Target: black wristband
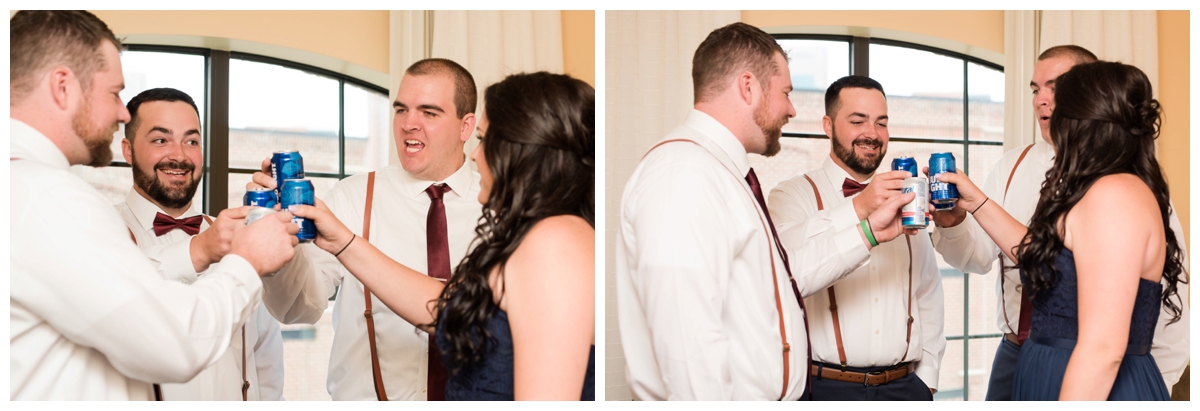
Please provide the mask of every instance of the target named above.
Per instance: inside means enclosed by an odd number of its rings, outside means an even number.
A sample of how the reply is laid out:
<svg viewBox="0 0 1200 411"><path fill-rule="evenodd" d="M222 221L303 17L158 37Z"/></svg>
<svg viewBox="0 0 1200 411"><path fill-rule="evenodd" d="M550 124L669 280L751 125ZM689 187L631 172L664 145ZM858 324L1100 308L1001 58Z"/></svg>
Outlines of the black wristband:
<svg viewBox="0 0 1200 411"><path fill-rule="evenodd" d="M972 215L976 213L978 210L982 208L982 206L986 204L990 199L991 198L985 198L985 201L980 204L975 210L971 211L971 213Z"/></svg>
<svg viewBox="0 0 1200 411"><path fill-rule="evenodd" d="M349 247L357 236L356 235L352 237L352 238L340 251L334 254L335 257L337 257Z"/></svg>

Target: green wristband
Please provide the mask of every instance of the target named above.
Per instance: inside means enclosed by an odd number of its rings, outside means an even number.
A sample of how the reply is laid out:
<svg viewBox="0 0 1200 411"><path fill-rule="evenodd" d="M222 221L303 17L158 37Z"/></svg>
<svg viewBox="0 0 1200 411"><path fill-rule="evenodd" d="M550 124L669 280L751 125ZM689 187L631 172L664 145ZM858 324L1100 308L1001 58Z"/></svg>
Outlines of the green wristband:
<svg viewBox="0 0 1200 411"><path fill-rule="evenodd" d="M876 239L875 239L866 219L861 221L860 226L864 234L873 248L879 245Z"/></svg>

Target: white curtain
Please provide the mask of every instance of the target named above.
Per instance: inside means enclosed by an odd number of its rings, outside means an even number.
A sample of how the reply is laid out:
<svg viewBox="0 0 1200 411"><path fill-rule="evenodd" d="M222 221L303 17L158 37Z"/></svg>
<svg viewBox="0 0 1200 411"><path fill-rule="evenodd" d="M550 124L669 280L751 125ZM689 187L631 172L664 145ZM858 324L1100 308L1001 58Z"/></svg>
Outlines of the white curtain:
<svg viewBox="0 0 1200 411"><path fill-rule="evenodd" d="M1101 60L1116 61L1136 66L1148 75L1154 89L1158 90L1158 59L1157 12L1153 10L1145 11L1052 11L1042 11L1039 52L1056 45L1073 44L1086 48L1096 54Z"/></svg>
<svg viewBox="0 0 1200 411"><path fill-rule="evenodd" d="M507 75L525 72L544 71L563 73L561 11L391 11L390 44L390 92L393 99L405 70L410 64L425 58L435 57L451 59L465 67L475 79L479 99L476 114L483 114L483 94L486 87L501 80ZM478 142L472 138L463 149L469 154ZM393 142L391 162L397 161Z"/></svg>
<svg viewBox="0 0 1200 411"><path fill-rule="evenodd" d="M1031 102L1031 93L1028 85L1031 81L1035 62L1040 50L1038 46L1038 11L1005 11L1005 136L1004 147L1005 151L1032 144L1040 137Z"/></svg>
<svg viewBox="0 0 1200 411"><path fill-rule="evenodd" d="M605 231L606 268L605 279L605 361L606 400L628 400L631 396L625 374L625 365L616 318L615 281L615 245L621 197L626 182L647 149L667 132L682 123L693 104L691 80L691 61L696 48L712 30L740 20L740 11L607 11L605 19L605 154L606 158Z"/></svg>

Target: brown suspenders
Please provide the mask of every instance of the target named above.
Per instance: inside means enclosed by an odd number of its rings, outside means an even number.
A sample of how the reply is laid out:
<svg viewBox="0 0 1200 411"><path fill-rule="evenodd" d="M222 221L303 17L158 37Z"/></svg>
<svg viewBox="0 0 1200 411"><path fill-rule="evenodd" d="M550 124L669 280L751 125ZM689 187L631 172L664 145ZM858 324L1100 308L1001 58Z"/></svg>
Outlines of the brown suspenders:
<svg viewBox="0 0 1200 411"><path fill-rule="evenodd" d="M382 377L377 351L372 309L372 297L369 288L363 283L364 290L365 304L364 316L366 321L372 368L374 387L379 401L388 401L388 399ZM373 171L368 173L366 199L364 208L362 236L364 240L369 240L373 198L373 192L375 177L375 172Z"/></svg>
<svg viewBox="0 0 1200 411"><path fill-rule="evenodd" d="M247 351L245 335L245 327L244 323L241 329L242 351L242 358L241 367L243 383L241 387L243 401L248 401L248 392L250 384L247 378ZM163 397L160 384L154 383L153 388L155 397L155 401L163 401ZM211 226L214 222L208 215L201 214L204 220ZM130 237L134 244L138 244L136 237L133 232L129 230Z"/></svg>
<svg viewBox="0 0 1200 411"><path fill-rule="evenodd" d="M827 289L830 305L830 309L834 330L834 334L839 357L840 364L842 367L841 371L845 372L847 365L847 358L845 353L837 308L834 286L830 285ZM909 253L908 276L909 281L908 300L908 305L906 340L906 350L900 362L906 361L911 339L911 332L914 319L912 315L912 300L913 256L911 242L911 238L905 235ZM819 211L823 210L823 203L819 192L813 180L806 173L804 176L812 188L816 199L817 206Z"/></svg>
<svg viewBox="0 0 1200 411"><path fill-rule="evenodd" d="M1001 266L999 274L1001 284L1000 285L1000 297L1002 312L1007 326L1010 322L1007 314L1006 304L1004 301L1004 255L1002 250L998 256ZM1029 144L1022 152L1014 165L1006 182L1002 205L1006 200L1007 193L1011 184L1011 182L1019 165L1023 160L1034 144ZM1014 333L1017 331L1013 329Z"/></svg>
<svg viewBox="0 0 1200 411"><path fill-rule="evenodd" d="M790 355L791 347L787 340L786 328L784 318L784 312L780 295L776 270L774 263L774 252L769 252L771 263L772 275L776 308L779 315L779 326L782 346L783 364L783 384L780 397L782 400L786 395L790 377ZM672 139L659 142L644 154L643 158L655 149L665 144L673 142L686 142L698 145L700 144L696 142L688 139ZM769 243L773 244L774 240L772 239L766 222L760 213L760 221ZM748 191L747 194L754 199L754 194ZM736 176L738 176L726 167L725 169ZM798 294L796 298L801 298ZM757 208L757 199L755 202Z"/></svg>

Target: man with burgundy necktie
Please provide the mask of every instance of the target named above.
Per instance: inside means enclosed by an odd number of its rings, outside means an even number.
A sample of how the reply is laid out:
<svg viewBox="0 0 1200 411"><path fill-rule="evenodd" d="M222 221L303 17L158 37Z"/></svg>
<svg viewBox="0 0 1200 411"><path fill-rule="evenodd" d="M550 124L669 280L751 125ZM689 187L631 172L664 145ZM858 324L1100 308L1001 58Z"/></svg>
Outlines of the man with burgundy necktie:
<svg viewBox="0 0 1200 411"><path fill-rule="evenodd" d="M198 109L190 96L178 89L156 88L141 92L126 104L132 118L125 128L125 137L121 142L124 157L132 167L134 185L123 202L115 206L136 242L166 280L191 284L207 274L229 250L233 230L243 223L247 208L238 208L223 210L215 220L201 213L192 201L204 174L203 146ZM227 351L220 359L185 384L161 384L160 399L177 401L214 400L236 401L247 400L282 400L284 375L282 335L279 324L260 302L242 328L234 334ZM306 260L297 255L283 269L296 269Z"/></svg>
<svg viewBox="0 0 1200 411"><path fill-rule="evenodd" d="M938 385L940 363L946 344L943 327L943 294L935 254L926 230L893 238L881 238L868 216L900 196L904 179L910 175L904 171L875 172L886 155L889 134L886 99L881 84L865 76L846 76L832 83L826 92L823 125L831 144L831 153L821 167L778 184L771 192L769 204L782 242L789 251L815 241L837 244L833 257L810 273L820 278L840 278L830 285L803 289L809 316L813 361L810 371L814 400L930 400ZM863 239L850 234L856 231L876 234Z"/></svg>
<svg viewBox="0 0 1200 411"><path fill-rule="evenodd" d="M391 259L436 278L449 279L453 267L466 255L482 210L478 201L480 176L465 161L464 145L475 130L476 84L468 70L451 60L435 58L418 61L407 69L393 100L393 131L400 162L342 180L321 197L329 209L356 234L374 245ZM284 323L312 323L318 320L338 285L333 314L335 331L326 385L333 400L444 400L446 371L430 335L404 320L381 302L373 292L367 301L368 290L334 256L308 243L316 268L316 274L283 273L264 280L264 303L276 313L275 305L294 307L285 315ZM261 172L254 173L252 186L275 187L266 159Z"/></svg>
<svg viewBox="0 0 1200 411"><path fill-rule="evenodd" d="M1055 150L1051 140L1049 119L1054 107L1054 85L1057 78L1075 65L1096 62L1097 56L1085 48L1075 45L1057 45L1046 49L1038 56L1029 85L1035 117L1042 137L1031 144L1008 151L992 168L981 189L1017 221L1029 222L1040 198L1040 190L1047 171L1053 166ZM1006 401L1012 398L1012 380L1021 346L1028 335L1032 310L1027 294L1022 292L1019 270L1007 269L997 275L997 325L1004 338L998 345L990 373L986 400ZM948 264L967 273L990 273L998 259L1004 267L1013 267L1014 263L1000 253L1000 249L970 214L963 210L932 213L937 227L932 236L936 248ZM1174 316L1166 311L1160 314L1154 334L1151 352L1169 390L1178 382L1189 362L1190 344L1188 298L1181 298L1178 302L1183 308L1179 322L1167 326ZM1181 249L1182 264L1187 267L1187 249L1180 221L1172 206L1169 224ZM1179 296L1187 296L1189 284L1179 283Z"/></svg>
<svg viewBox="0 0 1200 411"><path fill-rule="evenodd" d="M766 32L740 22L714 30L699 46L691 63L695 104L684 123L649 150L628 181L622 200L616 263L618 320L633 398L644 400L797 400L808 395L809 356L804 305L798 290L814 286L805 274L811 263L835 254L833 243L815 243L785 251L776 237L760 183L749 163L748 152L769 156L779 153L782 128L796 112L788 98L792 85L785 51ZM872 218L880 238L889 239L901 233L897 212L903 196L882 207Z"/></svg>

